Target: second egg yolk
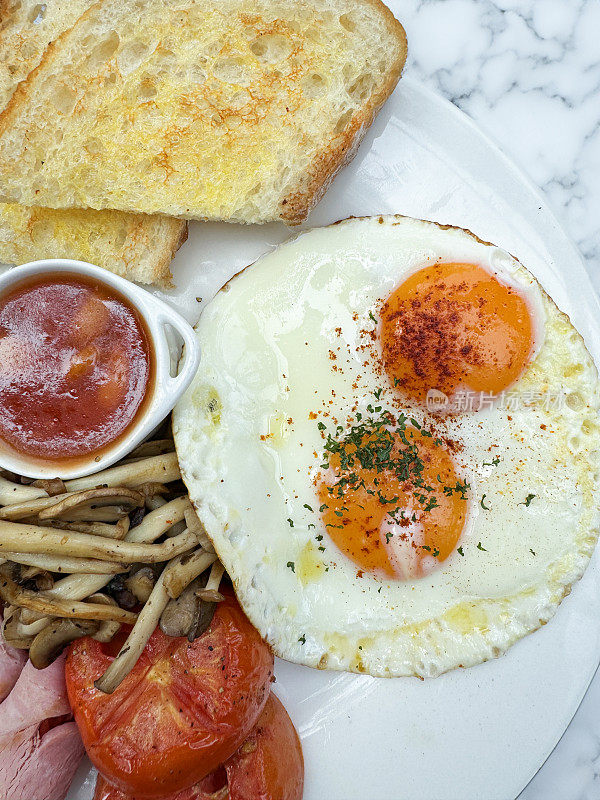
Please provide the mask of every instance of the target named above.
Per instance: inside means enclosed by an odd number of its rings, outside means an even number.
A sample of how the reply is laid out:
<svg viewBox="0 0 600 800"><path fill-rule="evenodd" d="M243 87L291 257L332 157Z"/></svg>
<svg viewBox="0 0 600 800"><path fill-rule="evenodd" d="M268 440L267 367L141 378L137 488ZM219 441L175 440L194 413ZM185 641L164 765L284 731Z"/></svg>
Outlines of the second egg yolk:
<svg viewBox="0 0 600 800"><path fill-rule="evenodd" d="M420 270L403 282L388 298L382 307L380 336L385 369L393 385L411 400L424 402L429 390L438 390L450 397L459 389L496 395L509 387L521 374L529 361L533 347L533 323L527 304L515 288L501 283L496 277L477 265L461 263L439 263Z"/></svg>
<svg viewBox="0 0 600 800"><path fill-rule="evenodd" d="M331 539L359 568L381 577L400 579L416 578L426 574L446 559L455 548L465 523L467 485L458 480L451 457L441 442L411 425L395 427L391 425L373 427L365 433L367 427L356 428L341 442L329 444L328 469L321 475L317 488L322 518Z"/></svg>

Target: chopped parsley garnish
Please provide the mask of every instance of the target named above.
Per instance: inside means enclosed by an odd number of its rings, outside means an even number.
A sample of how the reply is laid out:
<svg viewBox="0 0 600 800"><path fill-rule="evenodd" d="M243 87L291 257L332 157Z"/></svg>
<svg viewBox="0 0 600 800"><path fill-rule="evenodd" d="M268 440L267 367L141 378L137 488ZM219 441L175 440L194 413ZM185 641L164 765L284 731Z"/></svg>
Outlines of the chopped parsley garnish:
<svg viewBox="0 0 600 800"><path fill-rule="evenodd" d="M433 434L422 426L417 420L402 413L395 415L381 406L368 403L365 414L356 413L354 422L345 427L336 421L334 430L328 429L324 423L318 422L318 429L322 432L323 446L321 470L333 469L335 475L334 482L327 481L325 488L331 503L322 503L318 509L321 514L330 508L343 524L324 523L328 529L341 529L352 522L352 511L338 501L344 501L347 492L361 491L373 498L385 507L388 520L403 528L434 509L439 507L440 489L448 498L457 493L462 501L466 500L470 484L465 480L456 480L455 485L445 485L443 476L439 473L436 480L428 475L426 461L419 446L419 437L433 439ZM405 513L405 494L409 491L420 506L409 515ZM395 479L400 485L395 492L389 490L390 478ZM378 387L373 394L378 401L384 390ZM352 505L365 510L355 497ZM439 548L433 548L433 556L439 556ZM434 439L437 446L444 445L440 439ZM384 534L388 543L393 533ZM305 508L314 511L310 505L304 504Z"/></svg>
<svg viewBox="0 0 600 800"><path fill-rule="evenodd" d="M537 496L534 494L528 494L524 502L518 504L524 505L528 508L531 503L531 501Z"/></svg>
<svg viewBox="0 0 600 800"><path fill-rule="evenodd" d="M462 482L459 480L457 480L456 485L452 487L453 486L444 486L443 491L446 496L450 496L454 493L460 494L462 500L466 499L466 495L467 491L470 487L470 484L466 480Z"/></svg>
<svg viewBox="0 0 600 800"><path fill-rule="evenodd" d="M536 556L536 554L530 547L530 550L529 550L532 555L535 556Z"/></svg>
<svg viewBox="0 0 600 800"><path fill-rule="evenodd" d="M482 542L478 542L477 547L479 550L487 552L486 548L483 547L481 543Z"/></svg>
<svg viewBox="0 0 600 800"><path fill-rule="evenodd" d="M394 503L397 498L388 498L382 493L373 491L366 486L356 470L374 470L378 475L385 472L393 473L400 483L411 482L417 489L422 502L429 505L430 509L434 507L432 498L426 496L434 490L425 481L423 475L425 466L419 454L413 431L408 434L407 428L408 418L401 413L397 420L380 406L373 407L370 403L366 408L371 416L359 420L346 431L338 424L334 435L328 432L324 446L323 468L330 468L330 458L335 455L339 459L338 480L329 490L338 497L343 497L345 487L352 489L362 485L369 494L377 494L382 504ZM446 493L458 492L463 499L469 484L458 481L455 487L444 487ZM421 428L416 421L410 420L415 427ZM376 477L373 482L376 487L379 482ZM327 507L324 503L319 511Z"/></svg>
<svg viewBox="0 0 600 800"><path fill-rule="evenodd" d="M303 645L305 644L306 640L306 638L304 634L300 637L299 636L298 642L299 642Z"/></svg>
<svg viewBox="0 0 600 800"><path fill-rule="evenodd" d="M491 462L483 462L482 466L496 466L500 463L500 459L501 460L499 456L495 456L492 460Z"/></svg>
<svg viewBox="0 0 600 800"><path fill-rule="evenodd" d="M461 546L457 548L457 552L462 556L464 556L463 547Z"/></svg>
<svg viewBox="0 0 600 800"><path fill-rule="evenodd" d="M437 498L433 495L427 502L427 503L424 510L427 512L438 506Z"/></svg>
<svg viewBox="0 0 600 800"><path fill-rule="evenodd" d="M483 494L480 503L481 507L485 510L490 510L490 507L485 505L485 502L486 494Z"/></svg>
<svg viewBox="0 0 600 800"><path fill-rule="evenodd" d="M372 311L369 311L369 317L376 325L378 321L376 317L374 316Z"/></svg>
<svg viewBox="0 0 600 800"><path fill-rule="evenodd" d="M311 512L313 512L313 508L308 504L306 503L302 506L307 509Z"/></svg>
<svg viewBox="0 0 600 800"><path fill-rule="evenodd" d="M373 393L376 399L378 400L382 397L381 396L383 390L381 388L377 388Z"/></svg>
<svg viewBox="0 0 600 800"><path fill-rule="evenodd" d="M287 521L290 526L290 527L294 527L294 523L292 519L291 518L287 518Z"/></svg>
<svg viewBox="0 0 600 800"><path fill-rule="evenodd" d="M289 568L295 573L295 562L291 561L288 561L286 566Z"/></svg>

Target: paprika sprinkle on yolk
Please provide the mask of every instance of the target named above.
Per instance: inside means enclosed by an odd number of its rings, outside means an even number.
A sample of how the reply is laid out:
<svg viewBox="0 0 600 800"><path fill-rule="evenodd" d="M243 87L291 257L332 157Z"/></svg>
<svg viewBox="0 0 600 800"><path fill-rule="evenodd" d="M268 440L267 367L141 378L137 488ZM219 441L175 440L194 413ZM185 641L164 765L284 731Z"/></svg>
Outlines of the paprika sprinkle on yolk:
<svg viewBox="0 0 600 800"><path fill-rule="evenodd" d="M440 263L422 268L406 280L390 295L382 307L380 335L384 367L393 385L397 387L411 400L423 403L429 390L438 390L450 397L459 389L496 395L509 387L522 373L531 356L534 340L533 322L527 303L515 288L501 283L496 277L477 265L461 263Z"/></svg>
<svg viewBox="0 0 600 800"><path fill-rule="evenodd" d="M385 411L380 418L369 418L353 426L345 435L337 428L337 438L329 435L325 444L326 469L318 480L317 490L322 518L331 539L359 568L383 578L412 579L428 573L446 559L455 548L465 523L468 485L457 478L453 463L441 440L435 439L426 431L406 422L406 418L395 419Z"/></svg>

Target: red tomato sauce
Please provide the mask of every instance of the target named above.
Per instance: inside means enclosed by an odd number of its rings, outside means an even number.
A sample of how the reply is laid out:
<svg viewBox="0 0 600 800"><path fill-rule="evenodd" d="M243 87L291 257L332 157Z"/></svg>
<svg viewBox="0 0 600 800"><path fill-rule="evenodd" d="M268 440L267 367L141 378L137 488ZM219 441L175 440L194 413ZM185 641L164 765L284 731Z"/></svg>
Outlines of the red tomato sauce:
<svg viewBox="0 0 600 800"><path fill-rule="evenodd" d="M119 292L94 279L69 273L55 273L32 277L18 284L0 298L0 438L8 448L26 456L49 461L73 461L100 452L125 434L135 421L149 398L154 381L155 361L149 333L141 316Z"/></svg>

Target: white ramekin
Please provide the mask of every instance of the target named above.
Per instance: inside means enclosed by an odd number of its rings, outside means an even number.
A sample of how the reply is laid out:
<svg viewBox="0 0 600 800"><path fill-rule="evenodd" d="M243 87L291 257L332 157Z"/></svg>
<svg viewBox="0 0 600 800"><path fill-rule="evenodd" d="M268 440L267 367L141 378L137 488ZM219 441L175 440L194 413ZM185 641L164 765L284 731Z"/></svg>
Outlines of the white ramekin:
<svg viewBox="0 0 600 800"><path fill-rule="evenodd" d="M6 450L0 445L0 467L24 476L37 479L59 477L65 480L90 475L106 468L125 456L146 438L166 417L189 385L198 367L200 352L193 329L184 318L168 305L137 285L104 269L85 262L65 259L47 259L28 263L11 269L0 276L0 295L23 280L35 275L64 272L91 277L120 293L138 311L145 322L150 336L155 358L154 385L148 387L150 398L127 433L102 451L100 457L91 454L72 464L49 463ZM171 375L171 351L169 343L169 326L180 336L184 344L176 376Z"/></svg>

